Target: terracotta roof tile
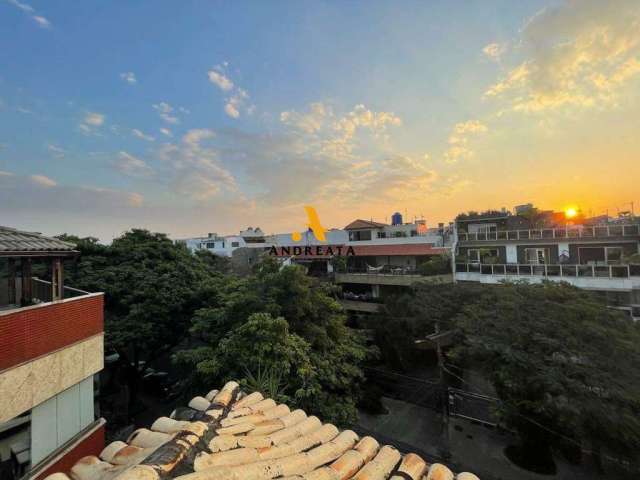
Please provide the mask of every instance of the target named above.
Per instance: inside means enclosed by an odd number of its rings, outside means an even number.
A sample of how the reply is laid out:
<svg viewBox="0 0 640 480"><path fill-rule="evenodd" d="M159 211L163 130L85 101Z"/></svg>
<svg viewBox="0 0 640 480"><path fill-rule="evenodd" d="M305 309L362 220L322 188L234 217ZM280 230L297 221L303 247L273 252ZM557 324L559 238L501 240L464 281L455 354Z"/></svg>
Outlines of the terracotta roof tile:
<svg viewBox="0 0 640 480"><path fill-rule="evenodd" d="M346 226L343 230L353 230L357 229L376 228L383 228L389 225L372 221L357 219Z"/></svg>
<svg viewBox="0 0 640 480"><path fill-rule="evenodd" d="M478 480L477 476L467 473L455 475L445 466L438 464L429 465L417 455L410 453L404 455L392 446L379 444L374 438L367 436L360 438L351 430L340 431L334 425L321 423L317 417L309 416L302 410L291 411L287 406L265 398L259 393L243 394L236 382L229 382L220 391L214 390L204 397L195 397L186 408L177 409L171 416L158 418L149 429L139 429L132 433L126 442L116 441L108 445L98 457L84 457L76 463L69 474L75 480L161 480L173 478L183 480L263 480L270 479L293 480ZM69 480L66 474L56 473L45 480Z"/></svg>
<svg viewBox="0 0 640 480"><path fill-rule="evenodd" d="M35 253L40 252L74 252L75 245L55 238L47 237L43 236L39 233L20 231L12 228L0 226L0 254L22 253L31 252Z"/></svg>

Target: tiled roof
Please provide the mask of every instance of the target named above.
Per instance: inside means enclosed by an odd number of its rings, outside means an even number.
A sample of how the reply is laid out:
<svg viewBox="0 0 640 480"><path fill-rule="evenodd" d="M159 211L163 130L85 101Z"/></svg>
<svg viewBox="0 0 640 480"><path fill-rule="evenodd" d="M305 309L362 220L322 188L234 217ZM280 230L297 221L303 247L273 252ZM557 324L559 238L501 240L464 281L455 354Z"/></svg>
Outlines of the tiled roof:
<svg viewBox="0 0 640 480"><path fill-rule="evenodd" d="M388 225L381 223L359 219L358 219L345 226L344 230L364 229L367 228L382 228L388 226Z"/></svg>
<svg viewBox="0 0 640 480"><path fill-rule="evenodd" d="M91 456L82 458L73 466L69 475L75 480L161 480L174 478L184 480L259 480L270 479L293 480L479 480L476 476L469 473L453 474L446 466L439 464L429 465L417 455L410 453L404 455L392 446L381 445L372 437L360 437L351 430L339 431L333 424L323 424L316 416L307 416L303 410L290 411L287 406L265 398L259 393L243 394L236 382L229 382L219 391L214 389L205 397L193 397L188 407L175 410L170 417L158 418L149 429L138 429L129 436L127 442L115 441L108 445L98 457ZM49 476L46 480L68 480L67 474L57 473Z"/></svg>
<svg viewBox="0 0 640 480"><path fill-rule="evenodd" d="M46 237L34 232L26 232L7 227L0 226L0 254L23 253L36 253L41 252L45 253L56 252L61 252L70 253L74 252L75 245L55 238Z"/></svg>
<svg viewBox="0 0 640 480"><path fill-rule="evenodd" d="M356 256L374 256L417 255L436 255L448 253L448 248L433 247L433 244L425 243L417 243L415 244L405 244L361 245L353 246Z"/></svg>

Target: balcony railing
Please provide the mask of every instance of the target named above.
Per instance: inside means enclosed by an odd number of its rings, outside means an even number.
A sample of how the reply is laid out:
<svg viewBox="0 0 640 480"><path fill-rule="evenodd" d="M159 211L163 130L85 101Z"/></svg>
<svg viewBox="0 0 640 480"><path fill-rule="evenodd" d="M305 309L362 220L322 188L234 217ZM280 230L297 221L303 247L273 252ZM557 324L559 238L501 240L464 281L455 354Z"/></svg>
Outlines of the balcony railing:
<svg viewBox="0 0 640 480"><path fill-rule="evenodd" d="M520 230L500 230L489 232L483 232L469 233L459 232L458 235L459 242L474 241L503 241L515 240L566 239L584 238L587 239L595 238L628 237L640 237L640 224L632 224L628 225L609 225L586 227L587 226L559 228L551 228Z"/></svg>
<svg viewBox="0 0 640 480"><path fill-rule="evenodd" d="M543 264L539 265L531 264L491 264L469 263L456 263L456 273L476 273L486 275L499 275L557 277L576 277L599 278L621 278L640 277L640 265L578 265L556 264Z"/></svg>
<svg viewBox="0 0 640 480"><path fill-rule="evenodd" d="M35 303L48 302L52 302L52 282L43 280L34 277L32 280L32 295ZM80 296L89 295L89 292L82 290L66 286L64 286L63 289L64 294L63 298L65 299L78 297Z"/></svg>

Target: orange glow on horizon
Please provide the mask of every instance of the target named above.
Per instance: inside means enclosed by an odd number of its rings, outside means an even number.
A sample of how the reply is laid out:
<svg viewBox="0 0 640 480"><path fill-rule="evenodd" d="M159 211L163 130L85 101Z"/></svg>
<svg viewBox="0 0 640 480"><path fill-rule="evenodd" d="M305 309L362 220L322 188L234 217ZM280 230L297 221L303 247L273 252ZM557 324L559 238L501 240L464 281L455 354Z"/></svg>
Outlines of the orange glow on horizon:
<svg viewBox="0 0 640 480"><path fill-rule="evenodd" d="M572 207L570 207L565 209L565 216L568 218L574 218L578 213L577 209Z"/></svg>

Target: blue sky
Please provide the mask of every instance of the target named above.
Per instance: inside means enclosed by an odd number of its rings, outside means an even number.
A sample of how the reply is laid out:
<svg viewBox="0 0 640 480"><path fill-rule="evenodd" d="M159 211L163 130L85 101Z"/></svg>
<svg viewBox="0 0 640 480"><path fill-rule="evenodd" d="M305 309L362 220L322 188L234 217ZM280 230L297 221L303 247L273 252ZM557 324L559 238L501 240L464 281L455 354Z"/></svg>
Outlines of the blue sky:
<svg viewBox="0 0 640 480"><path fill-rule="evenodd" d="M108 239L135 225L182 236L214 231L227 234L257 223L268 231L297 228L304 218L303 204L314 204L327 226L341 226L357 216L382 220L396 210L426 217L429 223L448 220L459 211L534 201L554 209L573 202L586 209L616 208L637 195L629 176L640 180L637 164L638 144L629 125L638 118L636 61L639 51L637 2L556 1L288 2L139 1L135 2L0 0L0 63L0 193L0 223L52 233L66 231ZM602 183L601 162L593 152L614 154L620 185L615 190ZM526 177L526 186L512 186Z"/></svg>

